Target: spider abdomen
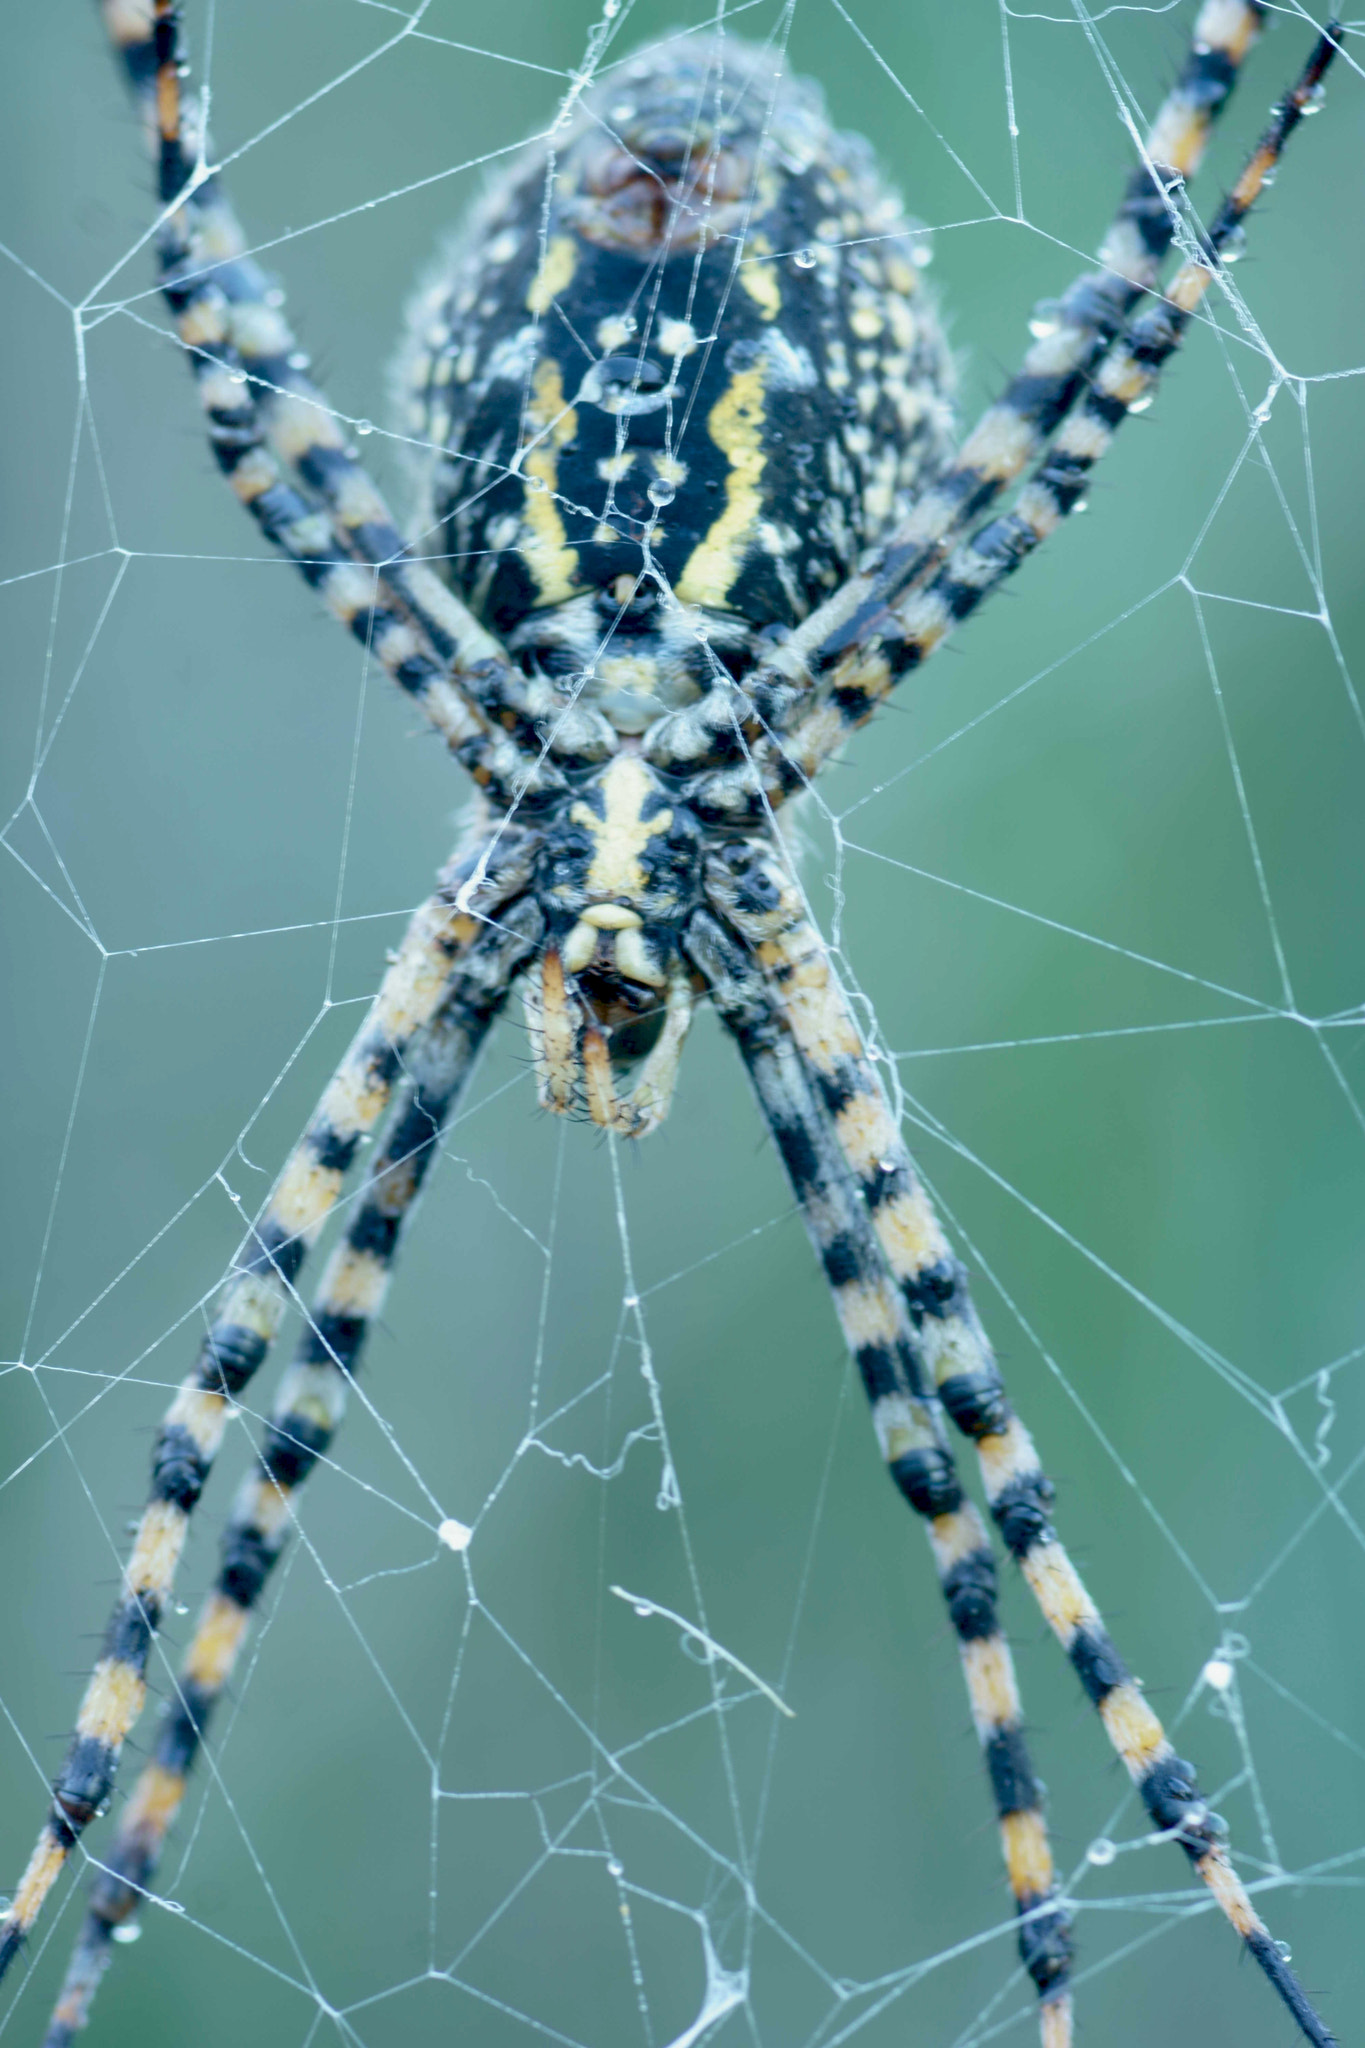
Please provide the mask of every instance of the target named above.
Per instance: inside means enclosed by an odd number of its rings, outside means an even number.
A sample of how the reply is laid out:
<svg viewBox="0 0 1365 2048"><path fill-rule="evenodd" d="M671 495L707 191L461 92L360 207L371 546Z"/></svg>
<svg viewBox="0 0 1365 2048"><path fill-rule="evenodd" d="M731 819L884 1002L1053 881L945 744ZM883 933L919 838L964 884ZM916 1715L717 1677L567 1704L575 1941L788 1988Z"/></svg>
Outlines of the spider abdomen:
<svg viewBox="0 0 1365 2048"><path fill-rule="evenodd" d="M416 307L405 370L413 431L432 445L423 516L426 548L443 555L452 584L527 666L588 691L620 731L635 733L706 692L720 663L741 676L773 632L792 628L834 588L947 459L950 358L915 262L917 240L864 144L829 127L814 89L783 76L770 53L727 41L676 42L644 51L588 96L577 120L491 192Z"/></svg>

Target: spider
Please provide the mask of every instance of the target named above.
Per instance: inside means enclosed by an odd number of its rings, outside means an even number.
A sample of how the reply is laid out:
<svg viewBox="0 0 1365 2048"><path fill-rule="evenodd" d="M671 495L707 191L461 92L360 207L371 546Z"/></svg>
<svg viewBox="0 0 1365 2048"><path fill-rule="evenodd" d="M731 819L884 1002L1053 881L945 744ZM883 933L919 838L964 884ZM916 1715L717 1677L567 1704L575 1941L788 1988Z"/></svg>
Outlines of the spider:
<svg viewBox="0 0 1365 2048"><path fill-rule="evenodd" d="M206 150L170 0L103 0L106 25L140 106L158 166L160 275L220 468L262 532L431 723L479 789L478 818L395 953L373 1005L234 1263L198 1358L160 1427L146 1508L46 1821L0 1930L0 1971L20 1952L62 1867L110 1796L187 1531L235 1402L261 1366L364 1140L383 1130L222 1542L220 1565L155 1742L102 1863L48 2037L53 2048L85 2025L116 1934L148 1890L202 1741L289 1528L292 1498L330 1446L409 1211L483 1041L519 983L542 1107L636 1140L664 1121L693 1008L708 1000L737 1046L822 1267L892 1481L925 1528L964 1671L1045 2048L1070 2042L1072 1942L1000 1620L993 1539L961 1486L949 1424L975 1447L993 1524L1072 1666L1156 1828L1181 1849L1309 2041L1333 2040L1256 1911L1196 1781L1123 1662L1052 1523L1053 1490L1008 1395L957 1258L926 1195L825 944L808 918L780 820L843 742L1071 513L1124 417L1145 407L1334 56L1335 29L1324 31L1206 235L1192 238L1178 203L1266 12L1260 4L1205 0L1186 61L1148 136L1097 261L1068 288L1003 394L962 441L954 441L948 349L912 258L913 234L862 143L830 129L812 92L735 38L669 40L620 66L493 190L416 306L401 369L414 438L426 448L417 546L406 544L300 358L276 291L253 261Z"/></svg>

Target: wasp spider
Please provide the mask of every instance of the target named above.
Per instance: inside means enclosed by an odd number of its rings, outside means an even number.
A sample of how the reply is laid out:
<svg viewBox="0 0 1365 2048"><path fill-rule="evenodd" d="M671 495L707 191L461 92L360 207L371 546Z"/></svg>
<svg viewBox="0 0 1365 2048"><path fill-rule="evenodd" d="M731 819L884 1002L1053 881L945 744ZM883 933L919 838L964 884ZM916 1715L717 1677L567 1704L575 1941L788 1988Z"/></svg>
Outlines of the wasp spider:
<svg viewBox="0 0 1365 2048"><path fill-rule="evenodd" d="M928 1200L825 944L807 917L779 819L851 733L1068 517L1128 413L1144 409L1334 56L1333 32L1321 36L1206 234L1194 234L1180 200L1261 25L1262 5L1204 0L1186 60L1143 146L1092 268L1069 286L997 402L957 441L947 351L904 217L859 140L830 130L814 92L733 37L673 38L620 65L494 187L415 309L402 367L413 438L427 449L415 551L404 539L300 358L275 289L249 255L187 91L170 0L102 0L109 37L135 95L157 167L159 275L222 474L256 524L438 733L479 790L479 822L419 911L228 1277L198 1356L156 1437L149 1497L46 1818L0 1931L0 1969L19 1954L61 1869L109 1798L191 1520L236 1402L264 1362L307 1257L371 1133L380 1134L246 1484L223 1531L219 1567L146 1762L104 1851L47 2042L56 2048L84 2026L114 1938L146 1891L288 1528L293 1497L330 1444L415 1196L485 1036L520 985L542 1107L638 1139L664 1121L693 1008L708 1001L735 1042L822 1266L892 1482L924 1527L961 1662L1046 2048L1072 2039L1072 1942L998 1608L995 1539L963 1490L953 1432L975 1450L992 1520L1158 1830L1186 1857L1308 2041L1332 2039L1250 1899L1216 1818L1123 1660L1053 1523L1053 1492L973 1306L965 1273Z"/></svg>

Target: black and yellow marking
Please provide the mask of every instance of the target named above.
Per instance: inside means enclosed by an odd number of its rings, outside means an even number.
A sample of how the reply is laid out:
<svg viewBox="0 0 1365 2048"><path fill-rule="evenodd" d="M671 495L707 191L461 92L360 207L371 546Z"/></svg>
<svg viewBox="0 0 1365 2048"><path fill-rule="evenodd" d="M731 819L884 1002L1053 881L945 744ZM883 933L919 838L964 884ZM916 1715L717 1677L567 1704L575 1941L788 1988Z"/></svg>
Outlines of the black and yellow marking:
<svg viewBox="0 0 1365 2048"><path fill-rule="evenodd" d="M912 259L913 241L897 202L858 147L829 128L814 94L743 43L686 37L643 51L585 97L582 117L547 156L525 162L491 193L449 265L415 305L404 374L413 436L433 446L425 514L440 528L454 586L486 623L553 677L591 674L614 632L611 659L635 649L708 689L716 662L695 644L661 648L653 625L617 619L616 585L648 569L685 605L734 623L736 667L772 645L763 630L794 626L851 572L860 550L889 526L948 457L950 357Z"/></svg>
<svg viewBox="0 0 1365 2048"><path fill-rule="evenodd" d="M954 551L929 582L879 614L833 669L829 692L796 720L789 733L762 743L762 778L769 803L807 784L851 730L864 723L900 677L921 663L1004 582L1082 501L1092 472L1124 419L1151 397L1165 365L1178 348L1199 305L1221 270L1223 253L1233 241L1306 110L1317 103L1322 80L1336 53L1336 31L1331 25L1319 38L1296 84L1285 96L1206 235L1200 257L1184 262L1161 298L1142 308L1096 363L1077 408L1060 426L1049 452L1022 488L1014 510L990 522ZM688 798L706 816L701 795L693 789Z"/></svg>
<svg viewBox="0 0 1365 2048"><path fill-rule="evenodd" d="M801 920L759 943L758 952L781 1012L823 1101L841 1152L859 1186L880 1247L912 1319L917 1369L927 1375L956 1426L975 1444L992 1519L1098 1715L1155 1828L1176 1839L1308 2038L1323 2048L1332 2041L1252 1905L1189 1763L1179 1758L1122 1659L1051 1523L1054 1490L1014 1409L958 1262L923 1189L818 934ZM1013 1761L1017 1708L988 1648L968 1681L996 1794L1022 1801L1016 1810L1000 1803L1006 1860L1022 1913L1028 1910L1030 1872L1047 1843L1030 1775ZM971 1598L980 1566L969 1541L966 1578ZM1021 1926L1021 1951L1029 1965L1029 1941L1038 1921L1029 1917Z"/></svg>
<svg viewBox="0 0 1365 2048"><path fill-rule="evenodd" d="M68 1751L55 1781L52 1808L23 1878L0 1923L0 1975L26 1938L67 1856L109 1796L123 1743L142 1710L148 1654L174 1580L186 1533L223 1438L230 1403L243 1391L267 1355L306 1255L335 1203L360 1143L384 1113L410 1047L439 1010L460 958L470 952L486 928L480 913L522 890L530 872L525 842L513 832L498 843L474 909L461 909L456 899L475 868L469 862L451 871L438 892L414 915L364 1024L351 1044L287 1163L221 1294L197 1361L166 1413L154 1446L148 1497L99 1659L88 1684Z"/></svg>
<svg viewBox="0 0 1365 2048"><path fill-rule="evenodd" d="M105 19L147 124L157 159L159 195L167 211L156 236L161 286L194 376L214 457L267 540L289 558L338 620L371 651L402 690L416 701L478 784L507 804L518 799L532 806L560 785L553 765L526 758L508 739L507 728L527 725L522 713L525 680L496 643L431 571L412 559L378 491L355 457L323 395L309 381L271 285L244 252L244 240L217 177L195 184L199 107L185 96L177 8L166 0L104 0Z"/></svg>
<svg viewBox="0 0 1365 2048"><path fill-rule="evenodd" d="M524 897L482 930L448 979L439 1008L405 1055L403 1088L342 1240L328 1262L292 1364L283 1375L261 1445L258 1468L244 1481L220 1541L220 1565L161 1719L151 1762L141 1771L91 1890L87 1911L46 2039L46 2048L65 2048L87 2021L115 1929L131 1918L150 1888L165 1840L178 1814L210 1717L231 1678L255 1608L288 1536L296 1493L331 1446L368 1331L382 1307L402 1230L485 1037L543 930L539 911Z"/></svg>
<svg viewBox="0 0 1365 2048"><path fill-rule="evenodd" d="M709 913L701 912L688 928L688 951L706 976L717 1011L736 1039L832 1294L848 1349L858 1367L888 1471L908 1504L925 1522L941 1590L959 1647L969 1701L997 1814L1005 1865L1019 1919L1019 1955L1042 2001L1040 2020L1044 2048L1065 2048L1070 2039L1071 1921L1058 1895L1039 1786L1029 1760L1012 1657L998 1615L995 1557L979 1515L963 1493L911 1323L839 1136L831 1106L786 1012L774 975Z"/></svg>
<svg viewBox="0 0 1365 2048"><path fill-rule="evenodd" d="M876 558L795 632L769 670L751 679L748 687L759 719L772 730L787 725L802 698L822 683L845 655L897 636L893 614L907 592L922 583L942 563L955 536L1016 480L1077 402L1092 371L1142 296L1157 287L1179 215L1167 183L1193 176L1266 12L1258 0L1204 0L1179 77L1157 114L1099 253L1100 270L1083 272L1053 305L1039 310L1037 337L1006 389L965 438L949 466L918 495L907 517L877 551ZM866 655L855 673L861 688L870 684Z"/></svg>

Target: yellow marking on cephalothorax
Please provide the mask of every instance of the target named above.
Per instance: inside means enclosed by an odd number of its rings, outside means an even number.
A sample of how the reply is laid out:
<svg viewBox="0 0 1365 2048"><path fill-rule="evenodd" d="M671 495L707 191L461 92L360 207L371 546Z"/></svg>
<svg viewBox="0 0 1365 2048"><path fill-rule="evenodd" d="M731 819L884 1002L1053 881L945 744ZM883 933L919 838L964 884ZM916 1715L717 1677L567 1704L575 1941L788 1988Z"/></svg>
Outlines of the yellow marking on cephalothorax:
<svg viewBox="0 0 1365 2048"><path fill-rule="evenodd" d="M67 1852L45 1828L34 1850L10 1906L9 1917L25 1932L32 1926L45 1899L63 1866Z"/></svg>
<svg viewBox="0 0 1365 2048"><path fill-rule="evenodd" d="M645 803L658 792L658 783L638 757L623 754L612 761L599 781L605 811L601 816L585 801L576 802L569 813L570 822L584 826L594 838L595 850L584 884L595 896L629 899L644 894L649 882L639 858L651 838L670 829L674 816L670 808L659 809L647 818L642 815Z"/></svg>
<svg viewBox="0 0 1365 2048"><path fill-rule="evenodd" d="M125 1573L125 1585L131 1594L161 1596L170 1587L187 1534L188 1519L184 1510L170 1501L153 1501L144 1509Z"/></svg>
<svg viewBox="0 0 1365 2048"><path fill-rule="evenodd" d="M1053 1867L1044 1820L1036 1807L1004 1816L999 1824L1010 1886L1016 1898L1032 1898L1049 1892L1053 1879Z"/></svg>
<svg viewBox="0 0 1365 2048"><path fill-rule="evenodd" d="M249 1622L248 1611L216 1591L208 1596L199 1615L195 1632L184 1662L184 1676L193 1683L215 1693L221 1690L227 1679Z"/></svg>
<svg viewBox="0 0 1365 2048"><path fill-rule="evenodd" d="M761 482L766 459L763 446L765 372L761 363L735 372L708 417L708 432L728 462L725 506L685 563L674 594L683 602L724 609L763 509Z"/></svg>
<svg viewBox="0 0 1365 2048"><path fill-rule="evenodd" d="M541 434L522 459L521 468L526 480L522 511L524 526L519 548L537 584L540 601L546 605L563 602L577 589L578 552L567 544L565 528L556 498L559 451L573 442L577 432L577 412L565 403L560 367L553 357L545 356L536 364L526 418Z"/></svg>
<svg viewBox="0 0 1365 2048"><path fill-rule="evenodd" d="M146 1686L141 1674L120 1659L102 1658L95 1666L82 1701L76 1724L76 1733L80 1738L98 1740L110 1748L119 1749L139 1715L145 1698Z"/></svg>
<svg viewBox="0 0 1365 2048"><path fill-rule="evenodd" d="M759 309L761 318L766 322L775 319L781 310L781 293L776 264L772 260L772 245L765 233L757 232L747 237L738 275L740 283Z"/></svg>
<svg viewBox="0 0 1365 2048"><path fill-rule="evenodd" d="M1116 1687L1099 1704L1100 1717L1109 1737L1131 1777L1138 1783L1169 1750L1161 1723L1146 1701L1136 1682L1129 1681Z"/></svg>
<svg viewBox="0 0 1365 2048"><path fill-rule="evenodd" d="M577 247L572 236L558 235L550 238L528 291L526 301L527 310L539 316L548 311L555 299L571 282L577 265Z"/></svg>
<svg viewBox="0 0 1365 2048"><path fill-rule="evenodd" d="M1003 1635L996 1634L961 1643L960 1649L974 1723L980 1740L984 1741L1000 1729L1017 1723L1020 1713L1020 1702L1011 1656Z"/></svg>
<svg viewBox="0 0 1365 2048"><path fill-rule="evenodd" d="M149 1834L158 1842L163 1840L182 1802L186 1786L185 1776L154 1761L141 1771L120 1823L120 1835L126 1837L131 1834L146 1838Z"/></svg>

